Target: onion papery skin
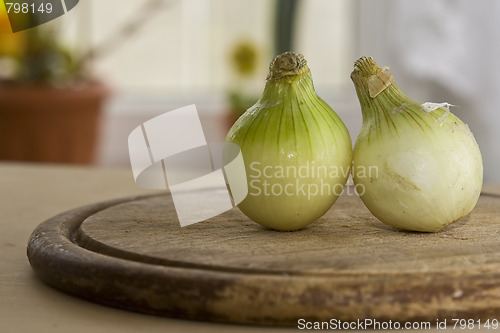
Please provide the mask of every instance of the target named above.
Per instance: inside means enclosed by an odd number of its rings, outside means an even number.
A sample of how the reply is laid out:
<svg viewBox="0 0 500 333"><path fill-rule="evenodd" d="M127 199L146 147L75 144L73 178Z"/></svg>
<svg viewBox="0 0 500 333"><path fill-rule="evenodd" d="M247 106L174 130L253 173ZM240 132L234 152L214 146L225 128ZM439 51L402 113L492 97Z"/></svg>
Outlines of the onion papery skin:
<svg viewBox="0 0 500 333"><path fill-rule="evenodd" d="M378 87L369 87L369 78L377 75L385 80L379 73L386 73L387 68L379 68L372 58L363 57L356 62L354 70L351 75L360 103L363 116L363 125L355 144L353 155L353 178L362 200L371 213L381 221L396 228L413 231L436 232L451 223L469 214L476 205L481 191L483 179L483 167L481 154L477 143L467 125L449 111L449 104L445 103L441 106L428 109L426 105L410 99L394 84L387 80L385 85L376 78Z"/></svg>
<svg viewBox="0 0 500 333"><path fill-rule="evenodd" d="M352 153L352 144L348 130L332 108L317 95L314 89L311 73L303 57L294 53L288 52L278 56L273 60L262 97L237 120L227 135L226 140L236 144L240 147L245 164L249 189L249 194L238 206L241 211L253 221L271 229L287 231L298 230L315 221L330 209L341 193L350 172Z"/></svg>

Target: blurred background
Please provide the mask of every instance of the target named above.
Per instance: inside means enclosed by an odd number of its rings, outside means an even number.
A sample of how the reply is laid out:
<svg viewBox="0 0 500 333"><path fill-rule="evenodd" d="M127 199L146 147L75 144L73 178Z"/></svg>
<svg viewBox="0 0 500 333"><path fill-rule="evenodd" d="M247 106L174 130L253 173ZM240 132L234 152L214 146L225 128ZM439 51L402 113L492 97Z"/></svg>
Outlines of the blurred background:
<svg viewBox="0 0 500 333"><path fill-rule="evenodd" d="M418 2L387 0L106 0L85 0L61 17L32 29L11 33L4 7L0 13L0 159L58 163L87 164L104 167L129 166L127 139L130 132L148 119L182 106L196 103L208 141L221 141L236 118L257 100L264 87L269 62L276 54L289 50L303 53L311 69L317 93L332 106L346 124L354 141L362 123L358 100L349 77L354 61L363 55L372 56L380 66L390 66L397 83L409 96L418 101L448 102L456 106L452 109L473 131L482 151L485 169L485 182L500 184L500 131L496 128L500 122L500 64L497 60L500 55L500 1L422 0Z"/></svg>

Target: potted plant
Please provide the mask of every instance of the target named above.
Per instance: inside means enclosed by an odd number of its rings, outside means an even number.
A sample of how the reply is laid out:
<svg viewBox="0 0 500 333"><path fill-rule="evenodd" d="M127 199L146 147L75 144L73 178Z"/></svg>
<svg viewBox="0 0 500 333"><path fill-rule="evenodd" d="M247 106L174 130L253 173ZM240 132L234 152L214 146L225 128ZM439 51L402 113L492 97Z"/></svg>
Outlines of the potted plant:
<svg viewBox="0 0 500 333"><path fill-rule="evenodd" d="M86 64L60 42L57 32L36 28L14 33L0 33L0 159L7 160L88 164L93 162L94 158L102 106L109 94L109 89L99 81L92 78L88 75ZM7 15L0 15L0 27L7 25Z"/></svg>
<svg viewBox="0 0 500 333"><path fill-rule="evenodd" d="M85 62L61 43L57 31L48 32L46 27L42 30L36 27L31 29L14 33L0 33L0 159L44 162L88 164L93 163L102 107L109 94L109 89L99 81L92 78L88 74ZM0 26L5 25L6 15L0 16ZM28 14L25 19L31 19Z"/></svg>

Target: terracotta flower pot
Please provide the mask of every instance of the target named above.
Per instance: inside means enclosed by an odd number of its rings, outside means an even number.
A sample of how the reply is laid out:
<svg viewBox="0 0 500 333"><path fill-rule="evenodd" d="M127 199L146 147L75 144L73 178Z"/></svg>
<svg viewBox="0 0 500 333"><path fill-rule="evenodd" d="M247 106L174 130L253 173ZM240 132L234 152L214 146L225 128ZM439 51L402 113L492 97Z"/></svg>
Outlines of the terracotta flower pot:
<svg viewBox="0 0 500 333"><path fill-rule="evenodd" d="M5 84L0 86L0 159L45 162L90 164L94 161L99 126L102 106L109 93L107 87L98 83L86 83L74 87L58 88L40 85Z"/></svg>

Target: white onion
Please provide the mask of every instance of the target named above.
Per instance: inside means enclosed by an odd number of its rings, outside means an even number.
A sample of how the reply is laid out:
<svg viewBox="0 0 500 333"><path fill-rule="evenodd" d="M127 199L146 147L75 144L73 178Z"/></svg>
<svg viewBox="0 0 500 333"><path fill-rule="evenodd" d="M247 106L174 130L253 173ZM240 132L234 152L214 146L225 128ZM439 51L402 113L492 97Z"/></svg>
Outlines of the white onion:
<svg viewBox="0 0 500 333"><path fill-rule="evenodd" d="M477 143L467 125L449 111L450 104L422 103L411 100L397 86L387 68L379 68L372 58L362 57L355 64L354 70L351 75L361 106L363 117L363 125L355 144L353 155L353 178L356 185L363 188L361 198L369 210L381 221L397 228L416 231L435 232L470 213L476 204L482 187L483 171L481 154Z"/></svg>

